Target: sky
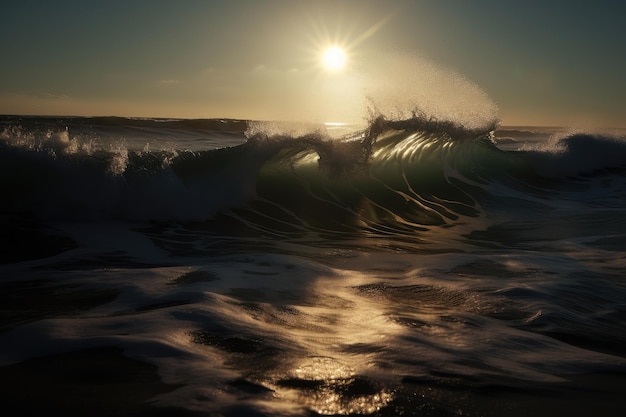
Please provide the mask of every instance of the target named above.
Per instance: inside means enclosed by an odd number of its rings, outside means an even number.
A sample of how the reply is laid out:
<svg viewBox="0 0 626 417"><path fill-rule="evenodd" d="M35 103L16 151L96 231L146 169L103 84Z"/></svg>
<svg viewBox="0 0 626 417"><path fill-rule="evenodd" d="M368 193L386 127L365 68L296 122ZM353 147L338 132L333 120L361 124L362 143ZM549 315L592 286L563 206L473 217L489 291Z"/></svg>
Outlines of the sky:
<svg viewBox="0 0 626 417"><path fill-rule="evenodd" d="M349 121L365 117L369 110L402 114L416 110L440 118L470 120L497 117L503 125L538 125L626 127L626 24L626 2L619 0L580 1L576 0L405 0L373 1L159 0L56 1L0 0L0 54L0 114L201 118L282 119ZM340 71L330 71L321 65L322 50L333 45L345 50L348 64Z"/></svg>

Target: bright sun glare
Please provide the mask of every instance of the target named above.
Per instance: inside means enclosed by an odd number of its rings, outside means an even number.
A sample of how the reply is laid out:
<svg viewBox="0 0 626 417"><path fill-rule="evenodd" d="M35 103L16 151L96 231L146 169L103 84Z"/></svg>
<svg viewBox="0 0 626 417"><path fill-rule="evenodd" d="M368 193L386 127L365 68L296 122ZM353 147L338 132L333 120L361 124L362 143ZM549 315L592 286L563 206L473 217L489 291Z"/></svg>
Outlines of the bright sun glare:
<svg viewBox="0 0 626 417"><path fill-rule="evenodd" d="M324 51L322 58L322 62L324 67L329 70L334 71L338 71L344 68L346 63L346 57L345 53L341 48L337 47L330 47Z"/></svg>

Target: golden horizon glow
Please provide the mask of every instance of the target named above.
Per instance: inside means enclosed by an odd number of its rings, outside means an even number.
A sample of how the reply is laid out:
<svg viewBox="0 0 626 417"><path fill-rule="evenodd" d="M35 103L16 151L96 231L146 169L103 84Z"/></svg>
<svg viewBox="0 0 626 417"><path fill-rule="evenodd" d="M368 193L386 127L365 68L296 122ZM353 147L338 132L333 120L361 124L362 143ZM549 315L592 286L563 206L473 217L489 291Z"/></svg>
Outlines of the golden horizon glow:
<svg viewBox="0 0 626 417"><path fill-rule="evenodd" d="M342 48L335 46L327 48L323 53L322 58L322 63L324 68L331 71L339 71L345 68L347 60L346 54Z"/></svg>

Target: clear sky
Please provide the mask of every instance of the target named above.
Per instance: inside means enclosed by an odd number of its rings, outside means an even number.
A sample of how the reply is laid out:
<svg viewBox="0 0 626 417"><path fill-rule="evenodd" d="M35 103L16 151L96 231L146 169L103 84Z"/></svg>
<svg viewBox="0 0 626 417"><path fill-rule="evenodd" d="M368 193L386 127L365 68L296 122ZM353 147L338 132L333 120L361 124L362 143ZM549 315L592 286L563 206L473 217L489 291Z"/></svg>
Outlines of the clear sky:
<svg viewBox="0 0 626 417"><path fill-rule="evenodd" d="M0 0L0 51L0 114L101 115L200 118L226 117L264 119L291 118L337 120L361 117L367 105L402 108L413 105L441 117L446 106L468 114L496 112L503 124L626 126L626 0L531 0L297 1L93 0L18 1ZM342 70L330 71L321 65L322 51L333 44L344 49L348 63Z"/></svg>

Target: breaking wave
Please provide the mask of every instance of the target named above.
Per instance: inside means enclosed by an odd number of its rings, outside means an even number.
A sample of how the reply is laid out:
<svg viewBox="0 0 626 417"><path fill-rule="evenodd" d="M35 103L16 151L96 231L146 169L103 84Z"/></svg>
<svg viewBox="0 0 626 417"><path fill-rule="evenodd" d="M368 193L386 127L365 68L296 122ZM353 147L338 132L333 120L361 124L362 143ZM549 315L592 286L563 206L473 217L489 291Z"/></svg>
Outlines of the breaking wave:
<svg viewBox="0 0 626 417"><path fill-rule="evenodd" d="M482 204L490 199L492 185L497 184L534 196L547 187L556 192L574 177L613 173L623 174L626 166L626 141L614 137L586 134L575 134L555 139L544 145L516 151L503 151L496 146L493 138L496 122L479 128L466 128L451 122L436 120L415 113L409 118L397 121L380 115L373 117L366 128L337 139L329 136L322 128L307 126L288 130L247 122L247 140L240 145L210 150L166 149L157 151L130 148L121 143L105 146L92 138L75 138L63 129L26 136L15 129L5 128L0 139L0 188L4 199L3 212L30 213L43 219L114 219L172 221L201 221L213 219L217 213L241 209L301 227L340 230L383 229L404 230L452 223L463 217L480 216ZM155 128L164 123L183 129L213 129L217 126L243 135L244 127L241 121L188 121L184 123L126 119L127 123Z"/></svg>

